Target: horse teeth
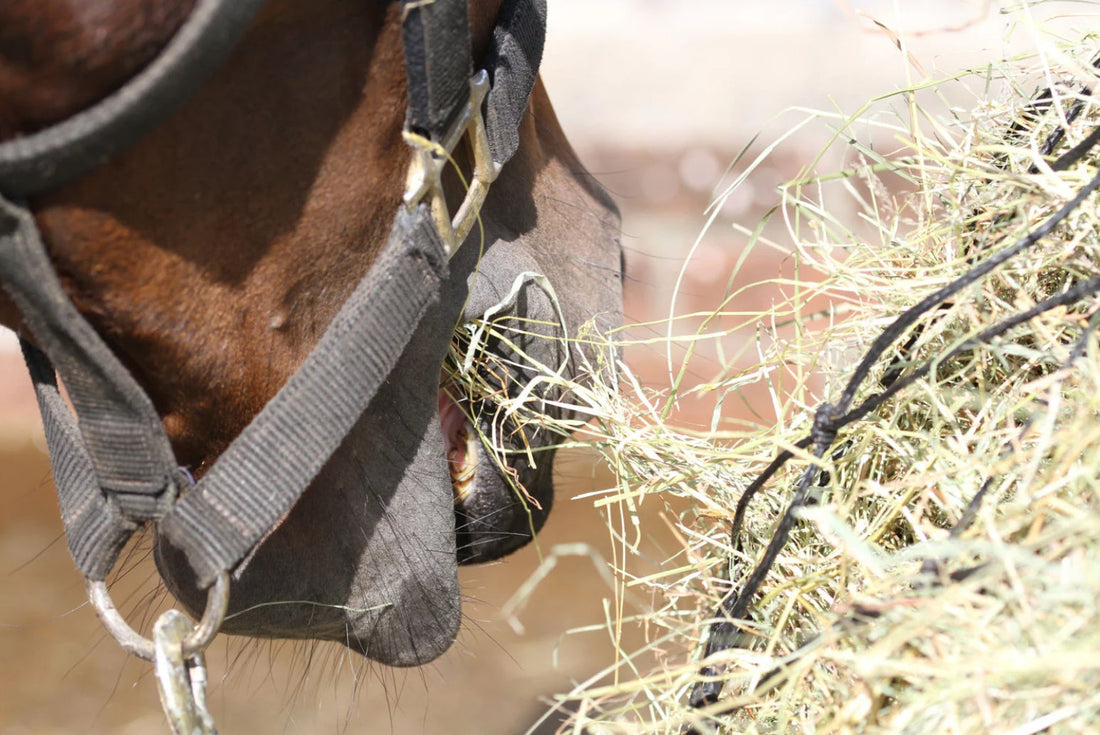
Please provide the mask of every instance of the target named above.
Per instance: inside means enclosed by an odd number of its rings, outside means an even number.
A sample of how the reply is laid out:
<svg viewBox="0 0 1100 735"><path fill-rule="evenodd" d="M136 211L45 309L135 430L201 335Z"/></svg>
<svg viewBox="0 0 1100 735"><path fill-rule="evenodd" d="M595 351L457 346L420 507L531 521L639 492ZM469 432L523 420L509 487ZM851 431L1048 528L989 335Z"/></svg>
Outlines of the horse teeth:
<svg viewBox="0 0 1100 735"><path fill-rule="evenodd" d="M465 424L460 430L459 435L460 440L464 443L465 447L454 447L448 451L448 464L454 489L455 503L463 503L473 493L473 481L476 473L479 444L477 437L469 429L469 425Z"/></svg>

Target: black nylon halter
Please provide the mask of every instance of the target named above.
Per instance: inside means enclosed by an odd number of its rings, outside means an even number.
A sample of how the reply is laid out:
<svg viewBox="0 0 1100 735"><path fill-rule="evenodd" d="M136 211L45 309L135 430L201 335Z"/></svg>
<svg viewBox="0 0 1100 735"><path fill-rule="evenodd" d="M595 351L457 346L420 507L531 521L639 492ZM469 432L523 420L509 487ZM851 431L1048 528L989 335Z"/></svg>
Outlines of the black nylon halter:
<svg viewBox="0 0 1100 735"><path fill-rule="evenodd" d="M92 108L38 134L0 144L0 282L12 298L39 347L21 341L41 409L69 547L78 568L89 580L104 580L126 540L139 526L153 521L165 537L184 552L204 589L225 572L233 571L293 505L368 406L426 312L438 299L440 282L448 276L448 253L427 201L399 207L383 251L299 369L194 487L178 468L159 417L150 399L67 297L51 265L25 198L87 172L144 135L201 85L242 36L263 0L203 0L155 62L123 88ZM404 45L409 92L407 128L440 143L468 101L472 69L467 0L402 0ZM502 166L518 148L518 127L535 80L545 33L546 0L504 0L486 60L491 85L485 105L485 126L493 162ZM74 418L57 390L55 365L77 413Z"/></svg>

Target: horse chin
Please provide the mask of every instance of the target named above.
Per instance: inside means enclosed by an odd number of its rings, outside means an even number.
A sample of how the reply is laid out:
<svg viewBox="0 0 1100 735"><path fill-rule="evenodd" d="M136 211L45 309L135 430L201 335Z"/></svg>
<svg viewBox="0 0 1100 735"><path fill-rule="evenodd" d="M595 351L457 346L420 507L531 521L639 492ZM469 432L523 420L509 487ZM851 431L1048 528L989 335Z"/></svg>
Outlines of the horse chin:
<svg viewBox="0 0 1100 735"><path fill-rule="evenodd" d="M552 501L552 451L541 452L537 468L524 460L500 467L493 453L484 448L457 401L442 391L431 410L419 414L406 404L400 419L385 409L369 412L278 528L236 569L231 581L230 610L223 632L262 638L314 639L338 642L371 659L390 666L417 666L431 661L451 647L461 619L456 565L497 559L528 542L546 519ZM170 591L197 617L206 601L182 552L158 538L154 557Z"/></svg>

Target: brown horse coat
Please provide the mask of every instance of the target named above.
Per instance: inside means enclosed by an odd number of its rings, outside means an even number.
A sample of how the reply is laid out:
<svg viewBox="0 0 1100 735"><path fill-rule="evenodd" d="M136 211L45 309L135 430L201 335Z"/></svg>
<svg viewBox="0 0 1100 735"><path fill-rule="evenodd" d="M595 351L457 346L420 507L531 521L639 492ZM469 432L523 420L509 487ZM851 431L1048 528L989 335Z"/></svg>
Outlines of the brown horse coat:
<svg viewBox="0 0 1100 735"><path fill-rule="evenodd" d="M217 75L152 134L90 174L31 201L52 260L73 301L148 392L162 417L180 464L201 474L297 368L384 243L401 196L409 152L401 137L406 105L398 3L355 0L272 0ZM561 302L567 334L592 318L605 330L622 320L617 215L614 206L579 165L539 84L521 125L521 148L499 177L483 209L484 249L477 229L454 259L439 307L420 324L397 367L351 434L280 526L261 544L234 579L227 631L251 635L338 640L386 664L411 665L429 661L451 645L460 617L456 562L494 558L526 542L551 507L550 454L539 454L536 467L518 459L511 469L540 507L525 503L484 453L480 453L471 497L456 508L446 456L456 440L454 422L439 422L451 403L439 393L440 364L455 326L499 302L525 272L545 274ZM188 14L192 0L12 0L0 6L0 138L25 134L71 115L115 88L147 63ZM170 589L192 609L202 608L202 595L179 551L161 542L157 562ZM548 296L530 280L511 309L516 318L548 326L560 321ZM475 61L484 52L501 0L471 0ZM542 326L549 339L530 339L528 349L548 365L580 354L563 352L559 328ZM19 331L19 316L0 292L0 322Z"/></svg>

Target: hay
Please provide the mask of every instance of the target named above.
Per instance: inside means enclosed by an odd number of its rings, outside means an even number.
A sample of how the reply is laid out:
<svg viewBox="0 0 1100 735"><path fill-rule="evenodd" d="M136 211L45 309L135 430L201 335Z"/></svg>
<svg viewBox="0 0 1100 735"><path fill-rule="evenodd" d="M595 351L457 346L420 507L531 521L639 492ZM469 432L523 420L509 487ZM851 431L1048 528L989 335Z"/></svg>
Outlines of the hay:
<svg viewBox="0 0 1100 735"><path fill-rule="evenodd" d="M616 489L599 495L619 540L620 598L610 604L609 633L640 625L648 642L564 697L578 713L566 732L612 733L747 732L1097 732L1100 728L1100 347L1096 332L1100 267L1100 196L1087 193L1100 168L1100 149L1066 156L1100 128L1096 38L1083 38L974 72L981 99L971 111L928 116L920 103L936 84L887 96L855 117L821 116L836 132L832 146L845 148L847 166L824 174L811 172L781 188L783 219L802 278L770 312L748 317L759 322L756 365L725 369L696 391L724 399L750 383L766 382L777 416L770 427L730 426L706 435L678 430L667 421L674 395L691 392L679 384L665 394L643 389L624 364L591 365L592 381L558 385L588 424L580 440L597 446L618 477ZM1014 247L1020 252L906 326L850 394L852 408L881 393L888 396L861 420L845 425L816 460L810 440L817 406L842 397L856 363L896 317L982 263ZM801 484L809 502L792 512L790 533L723 649L701 661L715 611L732 590L744 589ZM674 528L683 546L658 572L638 577L627 563L646 531L636 525L638 503L662 500L677 509ZM744 504L744 521L731 540L730 527L746 489L783 449L793 457ZM699 710L687 706L692 689L702 680L721 682L722 696ZM1082 191L1086 193L1050 233L1031 244L1018 245ZM622 602L628 594L651 602L636 612ZM747 232L753 245L764 244L763 227ZM499 409L521 416L522 400ZM545 422L534 410L520 421Z"/></svg>

